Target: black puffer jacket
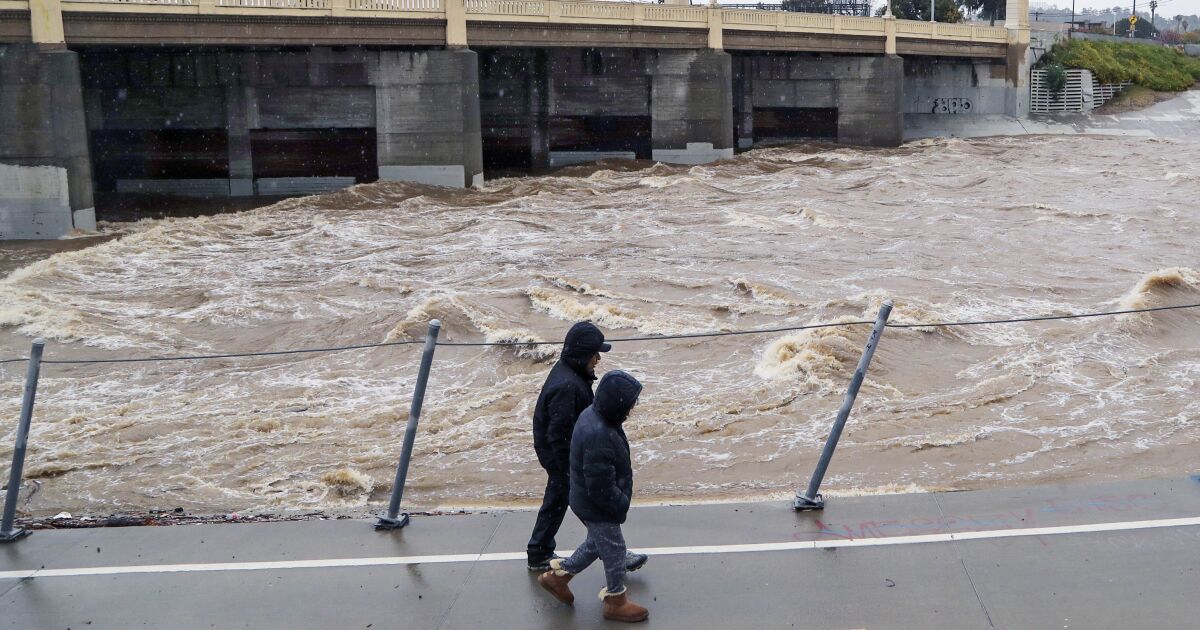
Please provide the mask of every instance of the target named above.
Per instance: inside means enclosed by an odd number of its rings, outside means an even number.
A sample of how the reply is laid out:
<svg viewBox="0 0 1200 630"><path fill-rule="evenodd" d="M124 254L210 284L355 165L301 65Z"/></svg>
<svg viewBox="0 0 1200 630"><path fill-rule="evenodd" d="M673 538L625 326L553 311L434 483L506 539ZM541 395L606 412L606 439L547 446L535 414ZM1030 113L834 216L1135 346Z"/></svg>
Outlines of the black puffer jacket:
<svg viewBox="0 0 1200 630"><path fill-rule="evenodd" d="M618 369L605 374L598 385L593 404L580 415L571 440L569 505L581 520L588 522L604 522L620 524L625 522L633 492L633 478L629 446L622 424L637 401L643 386L632 376Z"/></svg>
<svg viewBox="0 0 1200 630"><path fill-rule="evenodd" d="M584 356L580 353L570 353L568 348L550 372L543 386L535 407L533 419L533 430L534 446L539 462L544 469L553 474L567 475L569 471L570 439L578 417L593 401L592 383L596 376L588 370L587 365L594 351Z"/></svg>

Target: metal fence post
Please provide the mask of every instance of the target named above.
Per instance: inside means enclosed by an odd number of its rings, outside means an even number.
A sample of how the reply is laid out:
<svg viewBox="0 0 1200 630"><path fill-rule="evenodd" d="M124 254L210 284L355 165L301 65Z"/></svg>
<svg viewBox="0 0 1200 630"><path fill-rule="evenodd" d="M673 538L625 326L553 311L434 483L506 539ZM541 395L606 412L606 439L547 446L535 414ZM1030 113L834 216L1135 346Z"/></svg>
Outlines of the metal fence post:
<svg viewBox="0 0 1200 630"><path fill-rule="evenodd" d="M892 301L888 300L881 307L857 368L852 378L837 417L828 437L819 461L806 490L803 494L797 493L794 502L794 509L801 510L824 509L824 498L818 492L823 479L870 363L893 307Z"/></svg>
<svg viewBox="0 0 1200 630"><path fill-rule="evenodd" d="M375 529L397 529L402 528L409 523L409 514L399 514L399 511L422 406L434 353L441 325L439 320L435 319L430 321L410 409L410 413L400 458L395 477L387 514L378 518Z"/></svg>
<svg viewBox="0 0 1200 630"><path fill-rule="evenodd" d="M13 542L32 533L23 528L14 528L15 513L22 479L24 461L45 341L40 338L33 340L28 363L21 410L2 519L0 523L0 543Z"/></svg>

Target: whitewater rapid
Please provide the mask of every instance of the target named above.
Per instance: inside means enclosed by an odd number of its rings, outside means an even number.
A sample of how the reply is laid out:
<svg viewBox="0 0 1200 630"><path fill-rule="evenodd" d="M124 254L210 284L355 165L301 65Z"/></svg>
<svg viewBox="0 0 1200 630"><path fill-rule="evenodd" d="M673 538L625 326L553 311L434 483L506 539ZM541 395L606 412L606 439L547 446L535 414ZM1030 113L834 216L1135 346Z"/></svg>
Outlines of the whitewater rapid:
<svg viewBox="0 0 1200 630"><path fill-rule="evenodd" d="M888 151L801 145L757 150L723 162L690 168L615 161L544 177L499 179L469 191L380 183L235 214L108 225L109 239L21 260L0 282L0 358L23 355L34 335L46 337L55 359L268 350L420 339L430 318L440 318L447 341L557 341L574 320L593 320L613 338L873 319L883 300L894 300L893 323L999 318L1199 302L1200 142L1088 136L921 141ZM386 499L407 417L419 346L392 347L335 354L154 364L46 366L25 471L42 484L30 512L107 512L181 507L199 511L311 509L365 510ZM1182 474L1193 471L1200 432L1200 312L1176 311L1145 315L963 328L888 329L826 481L834 492L957 488ZM642 403L629 421L639 500L673 500L788 494L807 480L870 328L857 326L740 337L619 343L599 367L629 369L647 384ZM515 348L439 347L405 497L417 506L506 504L539 498L543 480L531 447L530 410L557 348L527 345ZM0 419L16 419L24 366L0 364ZM15 422L0 422L0 459L10 457Z"/></svg>

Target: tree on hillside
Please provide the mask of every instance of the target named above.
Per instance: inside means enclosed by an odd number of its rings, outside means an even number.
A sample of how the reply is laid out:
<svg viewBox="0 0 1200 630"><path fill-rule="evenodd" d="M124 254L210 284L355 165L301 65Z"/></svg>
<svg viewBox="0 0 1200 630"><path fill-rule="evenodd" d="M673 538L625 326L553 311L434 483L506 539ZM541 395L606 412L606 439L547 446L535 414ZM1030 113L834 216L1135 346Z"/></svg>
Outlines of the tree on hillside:
<svg viewBox="0 0 1200 630"><path fill-rule="evenodd" d="M1134 34L1134 38L1152 38L1159 32L1144 18L1139 18L1136 23ZM1120 37L1127 37L1129 32L1129 19L1127 18L1116 22L1116 35Z"/></svg>
<svg viewBox="0 0 1200 630"><path fill-rule="evenodd" d="M1005 19L1006 0L960 0L959 3L963 13L969 13L978 15L980 19L989 19L993 27L999 19L1001 21Z"/></svg>

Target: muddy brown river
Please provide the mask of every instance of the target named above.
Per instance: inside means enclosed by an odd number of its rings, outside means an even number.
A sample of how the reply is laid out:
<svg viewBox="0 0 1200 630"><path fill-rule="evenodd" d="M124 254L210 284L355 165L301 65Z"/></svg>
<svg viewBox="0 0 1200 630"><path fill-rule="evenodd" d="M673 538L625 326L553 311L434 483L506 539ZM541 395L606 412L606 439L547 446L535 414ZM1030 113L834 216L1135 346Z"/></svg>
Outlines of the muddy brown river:
<svg viewBox="0 0 1200 630"><path fill-rule="evenodd" d="M440 318L449 341L555 341L576 320L591 319L613 337L746 329L873 318L883 300L895 300L894 323L984 319L1200 302L1200 141L1107 137L1036 137L923 141L888 151L801 145L757 150L718 164L690 167L614 162L537 177L494 180L475 192L378 183L234 214L107 225L108 238L0 245L0 358L22 356L34 336L45 336L52 359L272 350L421 338L429 318ZM25 471L41 485L27 507L32 514L181 508L206 512L303 509L368 511L386 500L405 425L420 347L398 346L332 354L196 362L45 366ZM1180 475L1196 471L1200 426L1200 310L1088 319L957 328L888 329L825 483L832 493L907 491ZM619 343L598 368L630 370L646 383L642 403L629 421L639 501L698 500L788 495L807 481L869 330L861 326L751 336ZM539 498L543 479L530 444L531 409L555 348L439 347L405 496L416 507L512 504ZM7 470L22 384L23 364L0 365L0 455Z"/></svg>

